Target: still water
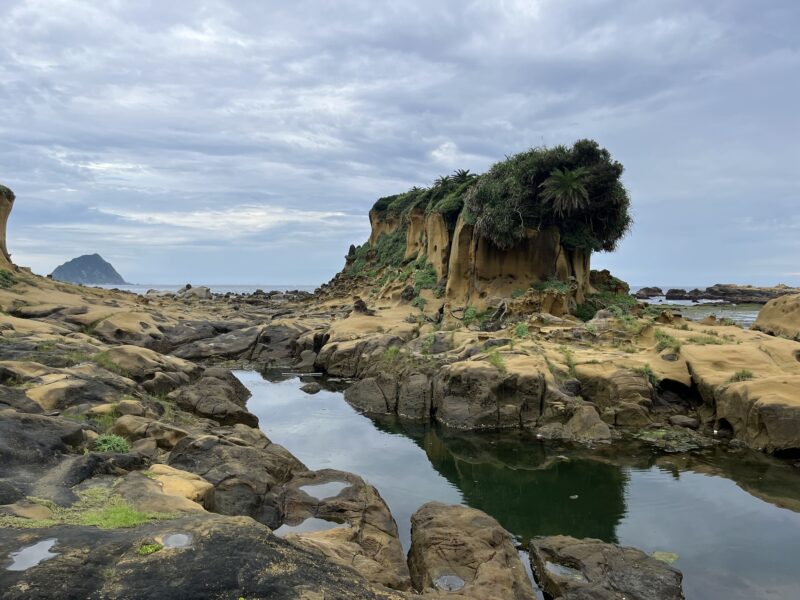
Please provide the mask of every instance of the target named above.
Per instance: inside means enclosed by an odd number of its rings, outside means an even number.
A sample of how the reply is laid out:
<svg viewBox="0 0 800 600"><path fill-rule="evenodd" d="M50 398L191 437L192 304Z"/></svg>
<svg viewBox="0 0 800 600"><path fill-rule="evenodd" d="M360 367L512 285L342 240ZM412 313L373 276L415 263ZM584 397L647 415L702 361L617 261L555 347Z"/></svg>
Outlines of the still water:
<svg viewBox="0 0 800 600"><path fill-rule="evenodd" d="M339 392L324 390L312 396L300 391L301 380L292 376L271 382L254 372L241 371L236 374L254 394L247 407L259 417L263 431L275 442L283 445L311 469L334 468L356 473L379 489L397 521L404 547L409 549L410 517L421 504L431 500L466 504L491 514L522 543L537 535L559 534L597 538L645 550L675 553L684 576L684 588L688 600L795 600L800 597L800 469L752 451L719 448L685 455L659 455L646 446L625 443L599 449L543 443L523 432L467 433L386 418L376 419L363 416L347 404Z"/></svg>

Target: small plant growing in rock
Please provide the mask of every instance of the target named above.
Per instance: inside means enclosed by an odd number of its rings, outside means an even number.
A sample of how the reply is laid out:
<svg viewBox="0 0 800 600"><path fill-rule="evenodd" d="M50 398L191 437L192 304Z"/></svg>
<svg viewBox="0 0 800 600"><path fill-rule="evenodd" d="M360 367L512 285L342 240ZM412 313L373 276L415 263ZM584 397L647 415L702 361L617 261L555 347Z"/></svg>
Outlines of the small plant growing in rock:
<svg viewBox="0 0 800 600"><path fill-rule="evenodd" d="M740 382L750 380L755 377L754 373L746 369L741 369L732 376L729 381L733 383L736 382Z"/></svg>
<svg viewBox="0 0 800 600"><path fill-rule="evenodd" d="M420 310L424 310L425 307L427 303L426 299L420 296L416 296L411 303L413 307L417 308Z"/></svg>
<svg viewBox="0 0 800 600"><path fill-rule="evenodd" d="M731 318L727 317L720 319L720 324L724 326L734 326L737 324L735 320Z"/></svg>
<svg viewBox="0 0 800 600"><path fill-rule="evenodd" d="M421 351L425 354L429 354L432 347L435 341L435 335L432 333L428 333L423 340L421 344Z"/></svg>
<svg viewBox="0 0 800 600"><path fill-rule="evenodd" d="M6 289L12 287L16 283L16 279L11 271L4 269L0 269L0 288Z"/></svg>
<svg viewBox="0 0 800 600"><path fill-rule="evenodd" d="M471 306L467 306L464 311L462 321L465 326L468 327L475 322L478 317L478 312L476 308Z"/></svg>
<svg viewBox="0 0 800 600"><path fill-rule="evenodd" d="M502 357L499 353L497 349L494 349L488 353L488 359L489 363L493 365L496 369L502 373L505 373L507 370L505 363Z"/></svg>
<svg viewBox="0 0 800 600"><path fill-rule="evenodd" d="M661 352L669 348L676 354L680 353L681 344L677 339L660 329L655 329L654 336L657 343L656 348L657 352Z"/></svg>
<svg viewBox="0 0 800 600"><path fill-rule="evenodd" d="M155 542L153 543L140 545L136 553L141 556L147 556L155 553L164 548L161 544Z"/></svg>
<svg viewBox="0 0 800 600"><path fill-rule="evenodd" d="M382 356L382 360L387 363L395 363L400 357L401 352L401 348L397 346L393 346L388 348L383 352Z"/></svg>
<svg viewBox="0 0 800 600"><path fill-rule="evenodd" d="M570 376L574 378L576 377L576 364L574 359L574 355L571 349L564 345L560 345L558 349L562 354Z"/></svg>
<svg viewBox="0 0 800 600"><path fill-rule="evenodd" d="M649 364L645 364L644 366L632 369L634 372L646 378L652 387L657 387L659 383L659 379Z"/></svg>
<svg viewBox="0 0 800 600"><path fill-rule="evenodd" d="M587 323L585 326L585 330L593 336L597 336L598 334L598 329L596 325L592 323Z"/></svg>
<svg viewBox="0 0 800 600"><path fill-rule="evenodd" d="M124 438L115 434L102 434L95 440L94 445L95 449L100 452L126 453L130 451L130 443Z"/></svg>
<svg viewBox="0 0 800 600"><path fill-rule="evenodd" d="M514 331L514 336L518 338L526 338L529 334L529 328L527 324L523 322L517 324Z"/></svg>
<svg viewBox="0 0 800 600"><path fill-rule="evenodd" d="M414 273L414 287L416 292L418 293L423 289L434 289L438 283L436 272L432 265L426 262Z"/></svg>
<svg viewBox="0 0 800 600"><path fill-rule="evenodd" d="M525 290L521 289L517 288L519 289L514 289L511 294L511 299L516 299L524 295L525 294Z"/></svg>

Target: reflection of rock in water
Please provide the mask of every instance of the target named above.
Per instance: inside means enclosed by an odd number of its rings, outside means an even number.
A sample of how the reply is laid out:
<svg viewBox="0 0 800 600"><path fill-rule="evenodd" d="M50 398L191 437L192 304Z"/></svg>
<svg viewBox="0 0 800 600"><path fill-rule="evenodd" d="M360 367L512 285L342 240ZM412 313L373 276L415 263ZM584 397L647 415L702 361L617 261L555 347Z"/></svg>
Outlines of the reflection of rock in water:
<svg viewBox="0 0 800 600"><path fill-rule="evenodd" d="M424 449L434 468L462 491L468 505L486 512L496 518L501 525L520 538L527 539L538 535L567 534L577 537L590 537L616 542L616 528L625 513L625 488L628 478L620 466L604 462L560 459L554 449L549 452L532 436L523 432L476 433L451 430L400 422L396 420L382 420L378 426L383 430L406 435ZM578 494L576 501L569 499Z"/></svg>

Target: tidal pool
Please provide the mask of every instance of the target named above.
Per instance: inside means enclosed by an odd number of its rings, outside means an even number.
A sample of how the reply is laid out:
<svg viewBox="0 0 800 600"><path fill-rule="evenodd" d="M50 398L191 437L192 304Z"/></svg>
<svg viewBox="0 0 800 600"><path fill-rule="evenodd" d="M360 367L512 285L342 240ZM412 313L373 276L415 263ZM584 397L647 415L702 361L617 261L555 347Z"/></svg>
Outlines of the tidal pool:
<svg viewBox="0 0 800 600"><path fill-rule="evenodd" d="M356 473L378 488L397 521L404 548L410 544L410 517L421 504L432 500L469 505L491 514L524 545L533 536L557 534L592 537L678 558L673 565L682 570L687 600L796 600L800 595L800 468L753 451L718 448L681 455L660 454L644 444L625 443L597 449L543 442L524 432L468 433L388 418L368 418L348 405L340 392L324 390L312 396L298 389L303 382L295 377L269 381L256 372L241 371L236 374L253 393L247 407L259 417L262 430L275 442L283 445L311 469L333 468Z"/></svg>

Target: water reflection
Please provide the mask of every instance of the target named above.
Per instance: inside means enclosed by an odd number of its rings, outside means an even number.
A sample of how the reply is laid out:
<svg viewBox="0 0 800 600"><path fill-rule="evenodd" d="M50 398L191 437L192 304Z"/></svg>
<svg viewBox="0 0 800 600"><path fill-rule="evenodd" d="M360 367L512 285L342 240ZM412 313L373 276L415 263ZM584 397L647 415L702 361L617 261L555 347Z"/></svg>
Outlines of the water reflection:
<svg viewBox="0 0 800 600"><path fill-rule="evenodd" d="M467 504L490 514L523 542L537 535L565 534L577 537L591 537L617 542L616 529L625 513L625 493L628 477L621 467L610 463L573 459L557 452L557 445L546 446L531 435L515 431L476 434L402 422L396 419L382 419L374 421L381 430L404 434L423 449L434 468L461 491Z"/></svg>
<svg viewBox="0 0 800 600"><path fill-rule="evenodd" d="M800 544L800 482L800 468L750 450L719 447L682 455L665 455L641 443L622 443L594 448L544 443L520 430L491 433L460 432L391 418L370 419L347 405L338 391L325 390L310 396L299 389L302 382L294 376L270 383L256 373L241 372L237 374L254 394L247 407L259 416L265 434L291 451L311 469L335 468L356 473L378 488L394 514L405 549L410 545L410 517L423 502L463 503L489 513L522 542L535 535L560 534L596 538L677 556L676 566L683 571L686 597L690 600L794 599L800 582L796 567Z"/></svg>

